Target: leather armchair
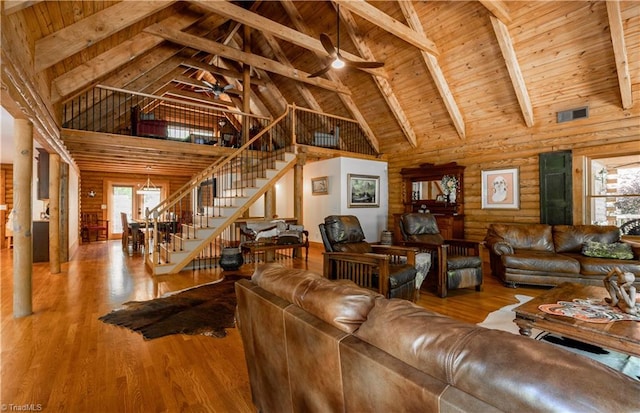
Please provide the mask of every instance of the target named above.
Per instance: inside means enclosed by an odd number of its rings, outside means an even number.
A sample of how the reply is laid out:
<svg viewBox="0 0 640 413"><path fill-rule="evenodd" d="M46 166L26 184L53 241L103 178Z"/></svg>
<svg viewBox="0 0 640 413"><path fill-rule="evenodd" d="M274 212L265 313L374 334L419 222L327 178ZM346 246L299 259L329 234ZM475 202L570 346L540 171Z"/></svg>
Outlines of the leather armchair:
<svg viewBox="0 0 640 413"><path fill-rule="evenodd" d="M432 256L432 269L435 273L437 278L437 290L440 297L446 297L449 289L474 287L478 291L482 290L483 277L482 272L482 260L480 256L480 242L459 239L445 240L440 233L435 217L429 213L407 213L400 216L400 229L403 239L402 245L417 248L422 252L430 252Z"/></svg>
<svg viewBox="0 0 640 413"><path fill-rule="evenodd" d="M331 279L348 279L363 287L376 290L388 298L400 298L412 301L417 300L415 257L418 249L410 247L371 244L365 241L364 233L360 225L358 218L352 215L333 215L325 218L324 223L318 224L325 248L323 269L324 277Z"/></svg>

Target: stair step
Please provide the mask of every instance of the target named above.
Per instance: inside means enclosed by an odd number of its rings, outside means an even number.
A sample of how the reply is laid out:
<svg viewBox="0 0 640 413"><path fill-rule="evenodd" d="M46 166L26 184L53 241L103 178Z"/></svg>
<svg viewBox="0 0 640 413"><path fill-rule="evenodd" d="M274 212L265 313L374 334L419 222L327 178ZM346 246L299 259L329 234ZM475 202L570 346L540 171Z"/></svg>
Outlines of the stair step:
<svg viewBox="0 0 640 413"><path fill-rule="evenodd" d="M153 273L157 275L173 273L182 269L191 264L193 255L202 249L232 223L239 214L239 209L247 207L247 202L255 198L257 194L273 181L285 167L289 166L297 157L294 153L280 151L267 158L252 160L250 164L258 167L253 167L251 174L243 170L241 176L233 176L235 187L231 189L221 189L213 201L213 206L207 207L205 215L194 215L192 224L182 224L180 233L172 234L169 242L160 245L160 260L167 258L168 262L153 264ZM266 169L258 168L261 162L271 167ZM237 164L240 172L244 169L244 165Z"/></svg>

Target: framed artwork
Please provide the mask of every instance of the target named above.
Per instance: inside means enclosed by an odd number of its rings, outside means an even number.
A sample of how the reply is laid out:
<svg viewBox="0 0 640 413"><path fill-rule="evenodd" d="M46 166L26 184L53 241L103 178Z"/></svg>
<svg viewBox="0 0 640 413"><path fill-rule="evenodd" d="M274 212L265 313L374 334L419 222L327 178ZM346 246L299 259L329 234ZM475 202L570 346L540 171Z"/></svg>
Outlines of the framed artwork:
<svg viewBox="0 0 640 413"><path fill-rule="evenodd" d="M511 169L487 170L482 172L482 209L519 209L520 205L519 194L519 168L509 168Z"/></svg>
<svg viewBox="0 0 640 413"><path fill-rule="evenodd" d="M363 207L379 207L379 176L362 175L348 174L347 186L348 190L348 208Z"/></svg>
<svg viewBox="0 0 640 413"><path fill-rule="evenodd" d="M320 177L314 178L311 179L311 183L312 195L324 195L328 194L328 178L329 177L325 176L324 177Z"/></svg>

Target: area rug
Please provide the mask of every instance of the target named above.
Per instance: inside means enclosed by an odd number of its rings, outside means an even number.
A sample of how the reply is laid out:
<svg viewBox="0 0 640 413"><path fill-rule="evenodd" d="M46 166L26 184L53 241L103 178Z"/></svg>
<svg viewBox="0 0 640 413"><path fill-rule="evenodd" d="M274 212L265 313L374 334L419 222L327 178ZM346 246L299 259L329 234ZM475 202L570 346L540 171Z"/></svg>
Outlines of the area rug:
<svg viewBox="0 0 640 413"><path fill-rule="evenodd" d="M115 310L99 318L103 322L128 328L139 333L148 340L174 334L206 335L207 336L221 338L226 336L226 328L233 328L235 324L235 317L236 299L234 286L236 281L245 277L234 275L228 275L224 279L215 282L168 294L162 297L147 301L133 301L123 304L123 308Z"/></svg>
<svg viewBox="0 0 640 413"><path fill-rule="evenodd" d="M557 335L544 332L533 328L531 337L559 346L567 350L593 359L632 377L640 380L640 358L609 350L596 346L584 343ZM515 295L518 303L505 306L489 314L483 322L476 324L482 327L505 331L515 334L519 334L518 326L513 321L515 317L514 308L529 301L533 298L525 295Z"/></svg>

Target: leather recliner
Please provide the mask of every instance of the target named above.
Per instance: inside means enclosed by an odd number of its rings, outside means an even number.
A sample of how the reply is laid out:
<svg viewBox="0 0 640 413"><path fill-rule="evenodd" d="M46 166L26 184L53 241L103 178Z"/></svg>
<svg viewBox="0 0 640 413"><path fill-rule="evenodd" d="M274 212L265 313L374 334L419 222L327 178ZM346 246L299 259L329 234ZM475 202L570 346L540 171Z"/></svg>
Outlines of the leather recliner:
<svg viewBox="0 0 640 413"><path fill-rule="evenodd" d="M430 252L432 256L432 268L436 274L438 293L442 298L446 297L449 289L474 287L478 291L482 291L483 277L479 243L467 240L445 240L439 230L435 217L429 213L406 213L401 216L400 223L400 230L403 237L403 245L419 248L421 252Z"/></svg>
<svg viewBox="0 0 640 413"><path fill-rule="evenodd" d="M363 287L376 290L388 298L401 298L413 301L417 300L415 257L417 249L398 246L380 245L374 245L365 241L365 236L357 217L350 215L332 215L325 218L324 223L318 224L325 248L324 259L324 276L330 279L348 279Z"/></svg>

